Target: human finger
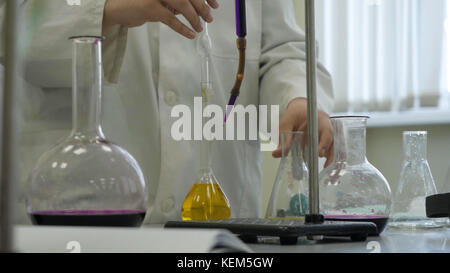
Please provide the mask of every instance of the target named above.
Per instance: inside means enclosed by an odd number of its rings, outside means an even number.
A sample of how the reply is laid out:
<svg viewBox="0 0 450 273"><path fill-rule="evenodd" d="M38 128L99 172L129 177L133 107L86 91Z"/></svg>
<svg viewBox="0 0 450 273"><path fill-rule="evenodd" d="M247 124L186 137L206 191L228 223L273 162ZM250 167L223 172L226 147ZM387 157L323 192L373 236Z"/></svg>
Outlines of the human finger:
<svg viewBox="0 0 450 273"><path fill-rule="evenodd" d="M189 39L194 39L196 36L195 32L194 32L188 27L181 22L172 12L167 9L163 7L162 7L160 13L159 11L160 17L161 15L160 21L168 26L175 31Z"/></svg>
<svg viewBox="0 0 450 273"><path fill-rule="evenodd" d="M209 5L210 6L215 9L217 9L219 6L219 4L217 0L207 0L207 2Z"/></svg>
<svg viewBox="0 0 450 273"><path fill-rule="evenodd" d="M200 32L203 30L199 15L197 13L190 0L163 0L164 4L165 3L179 12L187 19L195 31Z"/></svg>
<svg viewBox="0 0 450 273"><path fill-rule="evenodd" d="M289 151L292 140L292 134L287 133L293 131L294 125L288 120L290 119L283 119L280 121L279 130L279 138L277 150L273 151L272 156L275 158L279 158L283 156L283 154L287 154Z"/></svg>
<svg viewBox="0 0 450 273"><path fill-rule="evenodd" d="M280 158L287 155L289 153L293 140L293 134L289 132L292 130L288 130L290 131L285 131L281 132L280 137L280 139L278 147L272 154L274 158Z"/></svg>
<svg viewBox="0 0 450 273"><path fill-rule="evenodd" d="M324 157L328 154L328 150L329 150L333 142L333 135L332 131L328 128L324 128L326 129L321 130L319 140L319 149L318 147L320 157Z"/></svg>
<svg viewBox="0 0 450 273"><path fill-rule="evenodd" d="M327 159L324 165L324 168L328 167L333 162L334 158L334 144L333 142L328 151L328 154L326 156Z"/></svg>
<svg viewBox="0 0 450 273"><path fill-rule="evenodd" d="M211 14L211 9L209 5L203 0L191 0L191 2L197 13L198 14L207 22L210 23L213 21L213 18Z"/></svg>

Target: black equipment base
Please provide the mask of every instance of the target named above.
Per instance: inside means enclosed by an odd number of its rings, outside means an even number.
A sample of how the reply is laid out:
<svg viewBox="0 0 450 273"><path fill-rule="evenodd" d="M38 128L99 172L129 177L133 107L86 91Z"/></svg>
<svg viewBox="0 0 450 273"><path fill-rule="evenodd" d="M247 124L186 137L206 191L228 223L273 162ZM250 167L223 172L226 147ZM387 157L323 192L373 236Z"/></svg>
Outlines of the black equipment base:
<svg viewBox="0 0 450 273"><path fill-rule="evenodd" d="M303 221L299 220L258 219L257 219L229 219L225 220L195 221L170 221L165 224L165 228L192 228L215 229L225 229L235 234L239 235L242 240L247 243L256 243L259 236L279 237L281 245L288 245L297 244L298 237L304 236L311 237L315 236L334 237L349 237L353 241L365 241L369 234L373 234L377 233L377 228L374 223L356 222L326 221L320 224L307 224Z"/></svg>
<svg viewBox="0 0 450 273"><path fill-rule="evenodd" d="M434 218L438 218L449 217L450 219L450 193L445 193L447 194L439 194L431 196L426 197L426 211L427 217Z"/></svg>

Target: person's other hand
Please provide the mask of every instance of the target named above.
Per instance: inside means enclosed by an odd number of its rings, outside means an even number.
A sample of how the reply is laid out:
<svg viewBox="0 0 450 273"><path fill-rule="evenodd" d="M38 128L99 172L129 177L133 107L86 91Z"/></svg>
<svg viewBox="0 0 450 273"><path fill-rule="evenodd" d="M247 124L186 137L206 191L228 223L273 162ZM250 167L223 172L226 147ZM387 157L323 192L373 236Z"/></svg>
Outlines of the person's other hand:
<svg viewBox="0 0 450 273"><path fill-rule="evenodd" d="M307 125L307 100L299 98L291 101L281 118L279 128L280 136L281 138L281 132L306 131ZM319 149L319 156L328 158L324 166L326 167L332 163L334 150L333 141L333 130L329 116L324 111L318 110ZM279 141L279 147L271 154L276 158L280 158L282 155L281 141ZM284 152L288 154L292 139L286 139L286 147ZM307 135L305 133L305 140Z"/></svg>
<svg viewBox="0 0 450 273"><path fill-rule="evenodd" d="M147 22L162 22L180 34L190 39L194 39L196 35L194 31L180 21L175 15L182 14L188 21L194 30L198 32L202 32L202 25L200 19L201 16L205 21L209 23L213 21L210 8L218 8L219 4L216 0L184 0L107 0L105 5L103 19L103 31L107 30L110 26L119 25L127 27L135 27L140 26Z"/></svg>

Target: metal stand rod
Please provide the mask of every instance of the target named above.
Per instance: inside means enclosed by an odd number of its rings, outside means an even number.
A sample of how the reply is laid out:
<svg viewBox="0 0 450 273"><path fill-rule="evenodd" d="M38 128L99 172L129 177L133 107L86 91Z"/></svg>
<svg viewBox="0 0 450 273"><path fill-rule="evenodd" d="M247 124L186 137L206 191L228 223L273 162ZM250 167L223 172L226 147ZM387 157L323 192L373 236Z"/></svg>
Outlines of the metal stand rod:
<svg viewBox="0 0 450 273"><path fill-rule="evenodd" d="M316 60L316 49L315 26L315 13L314 0L305 0L306 26L306 40L307 70L307 75L308 121L308 132L309 152L308 156L309 178L309 214L307 217L306 222L313 223L323 223L323 217L319 213L319 209L318 160L318 127L317 108L316 85L316 69L317 65Z"/></svg>
<svg viewBox="0 0 450 273"><path fill-rule="evenodd" d="M5 37L3 37L5 44L5 74L4 91L2 105L2 122L1 126L2 140L1 176L0 201L0 252L12 252L12 239L13 209L11 205L13 198L13 182L14 171L13 164L15 163L12 158L15 140L14 139L13 112L15 83L17 43L16 39L17 29L17 19L18 1L14 0L8 0L6 4L6 18Z"/></svg>

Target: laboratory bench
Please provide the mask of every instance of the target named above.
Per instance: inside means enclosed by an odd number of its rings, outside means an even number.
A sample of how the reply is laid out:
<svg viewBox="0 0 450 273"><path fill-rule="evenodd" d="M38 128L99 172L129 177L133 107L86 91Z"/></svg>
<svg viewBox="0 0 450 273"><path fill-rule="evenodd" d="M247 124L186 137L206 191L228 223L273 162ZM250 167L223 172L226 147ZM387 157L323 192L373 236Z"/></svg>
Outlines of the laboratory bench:
<svg viewBox="0 0 450 273"><path fill-rule="evenodd" d="M217 245L224 252L244 252L267 253L399 253L450 253L450 228L443 228L426 231L421 230L413 231L403 231L387 229L378 237L370 237L364 242L353 242L347 238L326 238L321 241L310 241L300 236L297 245L280 245L279 238L271 237L260 237L258 244L245 244L227 230L204 229L165 229L160 225L148 225L141 228L95 228L61 227L16 226L14 232L15 248L17 252L39 253L43 252L47 253L70 252L74 245L78 245L81 252L147 253L199 253L218 252Z"/></svg>
<svg viewBox="0 0 450 273"><path fill-rule="evenodd" d="M421 230L411 231L403 231L387 229L378 237L369 237L365 242L352 242L348 239L342 238L325 239L317 242L299 238L298 245L279 245L279 239L275 238L260 239L262 243L248 245L252 250L258 253L450 253L450 228L441 228L436 230L426 231Z"/></svg>

